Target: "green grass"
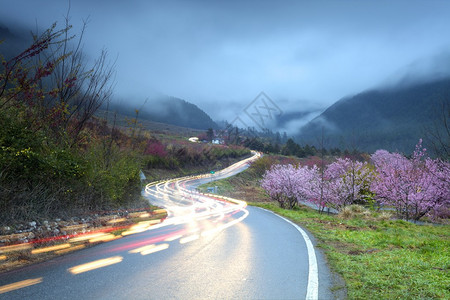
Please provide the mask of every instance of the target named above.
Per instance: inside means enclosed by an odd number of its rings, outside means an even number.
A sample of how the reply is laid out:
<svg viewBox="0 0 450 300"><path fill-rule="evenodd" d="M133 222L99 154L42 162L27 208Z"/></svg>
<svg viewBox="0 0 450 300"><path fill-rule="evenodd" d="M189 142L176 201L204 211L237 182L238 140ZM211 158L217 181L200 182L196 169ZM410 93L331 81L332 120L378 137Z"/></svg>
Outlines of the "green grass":
<svg viewBox="0 0 450 300"><path fill-rule="evenodd" d="M219 180L210 182L200 185L197 189L202 192L207 192L207 187L212 187L217 186L218 190L218 194L224 195L229 194L229 193L234 191L234 187L230 182L230 181L226 179L223 179Z"/></svg>
<svg viewBox="0 0 450 300"><path fill-rule="evenodd" d="M310 230L318 240L318 246L322 248L327 256L332 269L343 277L347 285L349 299L450 299L450 226L418 225L399 220L388 220L376 213L368 214L357 214L345 219L339 216L321 214L308 208L302 207L291 211L282 209L273 203L251 203L254 205L266 208L290 219Z"/></svg>

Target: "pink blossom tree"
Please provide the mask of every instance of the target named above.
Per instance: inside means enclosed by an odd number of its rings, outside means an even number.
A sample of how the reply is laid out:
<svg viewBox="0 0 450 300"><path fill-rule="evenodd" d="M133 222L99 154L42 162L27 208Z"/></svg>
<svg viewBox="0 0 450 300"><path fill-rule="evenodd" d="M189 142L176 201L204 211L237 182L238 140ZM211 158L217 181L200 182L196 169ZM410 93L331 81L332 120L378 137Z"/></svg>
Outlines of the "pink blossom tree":
<svg viewBox="0 0 450 300"><path fill-rule="evenodd" d="M261 181L261 185L266 191L269 195L271 199L277 201L282 208L287 208L292 209L297 203L299 188L301 184L300 178L297 175L296 177L297 169L294 165L289 164L287 165L276 165L272 166L270 170L266 171Z"/></svg>
<svg viewBox="0 0 450 300"><path fill-rule="evenodd" d="M305 166L303 167L296 167L290 164L286 165L275 165L265 173L261 182L261 186L267 191L272 200L279 202L281 208L292 208L300 201L307 201L316 204L321 212L325 208L329 194L328 182L324 180L318 167L314 166L311 168Z"/></svg>
<svg viewBox="0 0 450 300"><path fill-rule="evenodd" d="M278 201L281 207L285 207L292 208L298 201L306 201L315 204L321 213L328 206L339 210L348 205L364 201L363 196L363 192L368 190L374 173L367 163L358 162L347 159L339 159L335 162L327 166L323 170L315 165L311 167L306 166L300 167L295 167L292 165L276 165L266 172L262 181L262 186L268 193L272 199Z"/></svg>
<svg viewBox="0 0 450 300"><path fill-rule="evenodd" d="M298 169L298 174L301 179L301 186L298 193L299 197L299 201L305 200L312 203L316 205L320 213L323 211L329 202L330 196L330 183L328 179L324 177L324 173L315 165L311 167L305 166Z"/></svg>
<svg viewBox="0 0 450 300"><path fill-rule="evenodd" d="M166 157L167 155L167 153L164 145L158 140L153 138L148 140L147 143L146 147L144 151L144 154L149 155L151 155L159 157Z"/></svg>
<svg viewBox="0 0 450 300"><path fill-rule="evenodd" d="M325 174L325 178L329 181L328 188L328 201L330 205L339 210L348 205L365 202L364 196L364 192L369 190L370 183L373 177L373 172L367 162L361 162L349 159L350 158L338 158L337 160L326 167Z"/></svg>
<svg viewBox="0 0 450 300"><path fill-rule="evenodd" d="M390 153L384 150L378 150L372 156L372 160L376 168L377 174L371 185L371 189L375 192L378 199L388 206L393 206L396 210L398 215L404 219L409 219L418 220L426 215L431 216L442 209L448 208L450 201L450 164L437 159L434 160L426 156L426 149L422 148L420 139L411 159L408 159L402 155L397 153Z"/></svg>

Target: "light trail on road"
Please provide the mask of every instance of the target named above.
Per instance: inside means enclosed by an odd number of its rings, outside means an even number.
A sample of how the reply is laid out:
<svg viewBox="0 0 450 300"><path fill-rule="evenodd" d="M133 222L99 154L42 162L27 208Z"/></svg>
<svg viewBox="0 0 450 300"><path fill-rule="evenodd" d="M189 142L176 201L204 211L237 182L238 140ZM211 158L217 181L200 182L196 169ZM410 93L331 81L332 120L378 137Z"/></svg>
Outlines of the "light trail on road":
<svg viewBox="0 0 450 300"><path fill-rule="evenodd" d="M195 220L197 221L210 219L215 220L219 215L223 220L223 216L241 211L249 213L244 209L247 205L245 201L209 194L203 194L198 192L195 188L199 185L207 182L212 179L212 174L191 176L163 181L160 181L148 184L145 188L145 196L149 199L151 203L165 208L169 215L159 227L177 224L189 223ZM258 152L253 151L251 157L234 164L218 172L214 179L224 178L232 175L241 170L247 165L261 156ZM226 224L216 226L225 226Z"/></svg>
<svg viewBox="0 0 450 300"><path fill-rule="evenodd" d="M126 227L118 238L113 238L109 230L71 237L63 246L44 249L40 251L73 252L50 261L32 265L0 275L0 299L81 299L276 299L329 299L331 294L324 288L318 290L317 271L323 268L323 264L315 264L314 248L306 233L271 213L247 206L246 202L213 194L201 194L196 189L199 185L230 176L244 170L251 161L258 158L259 154L254 152L252 157L229 167L213 175L192 176L150 183L143 189L143 195L153 204L164 208L169 214L164 220L144 220L131 227ZM89 248L92 241L108 241ZM321 287L329 279L321 276ZM134 217L138 218L146 212L136 212ZM70 241L82 244L74 246ZM1 251L14 251L8 248ZM80 251L73 250L84 248Z"/></svg>
<svg viewBox="0 0 450 300"><path fill-rule="evenodd" d="M52 251L61 252L85 248L84 244L73 247L70 243L89 243L106 242L118 239L122 236L141 235L148 231L153 232L150 238L145 238L138 241L133 240L125 241L117 246L111 245L103 254L117 254L115 256L89 261L74 265L65 270L73 275L77 275L121 263L127 258L119 254L125 251L129 254L149 255L166 250L171 246L166 242L174 242L178 240L178 244L186 244L202 238L206 238L240 222L247 217L249 213L245 208L247 204L243 201L220 196L200 193L195 190L196 186L211 179L210 175L200 175L168 180L149 184L145 187L144 194L152 204L163 207L168 212L168 217L163 220L157 220L141 221L122 232L121 236L115 236L109 233L97 232L72 237L64 244L32 250L31 253L35 255ZM27 279L0 286L0 294L10 292L39 284L46 281L44 276L37 279ZM253 152L253 156L237 163L219 172L221 177L225 177L241 169L247 164L260 156L258 152ZM8 246L0 248L2 252L15 251L22 251L32 249L30 244ZM115 219L107 222L111 225L122 222L122 219ZM238 213L242 213L237 218L233 217ZM138 217L147 217L139 213ZM80 228L68 228L74 230Z"/></svg>

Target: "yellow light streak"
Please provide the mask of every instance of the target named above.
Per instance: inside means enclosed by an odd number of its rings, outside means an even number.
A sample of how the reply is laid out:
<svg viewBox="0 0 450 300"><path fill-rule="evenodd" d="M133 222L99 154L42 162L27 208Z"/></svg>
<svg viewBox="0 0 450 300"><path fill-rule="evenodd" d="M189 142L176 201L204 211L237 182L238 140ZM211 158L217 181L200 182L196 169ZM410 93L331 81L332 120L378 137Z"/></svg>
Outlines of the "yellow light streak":
<svg viewBox="0 0 450 300"><path fill-rule="evenodd" d="M182 237L182 235L174 235L176 236L169 237L164 240L165 241L170 242L178 239Z"/></svg>
<svg viewBox="0 0 450 300"><path fill-rule="evenodd" d="M6 260L7 258L7 256L5 255L0 255L0 260Z"/></svg>
<svg viewBox="0 0 450 300"><path fill-rule="evenodd" d="M194 228L191 228L187 231L190 233L194 233L200 231L200 228L196 227L192 227ZM196 226L198 225L193 225ZM190 225L189 227L191 227Z"/></svg>
<svg viewBox="0 0 450 300"><path fill-rule="evenodd" d="M31 249L31 245L27 243L25 244L21 244L6 246L0 247L0 254L5 253L7 253L17 251L21 251L29 249Z"/></svg>
<svg viewBox="0 0 450 300"><path fill-rule="evenodd" d="M153 247L153 248L142 251L141 250L141 255L145 255L153 253L160 251L165 250L169 248L169 244L162 244L158 245Z"/></svg>
<svg viewBox="0 0 450 300"><path fill-rule="evenodd" d="M134 229L136 230L130 230L122 232L121 235L124 236L130 235L145 231L145 229L139 229L141 230Z"/></svg>
<svg viewBox="0 0 450 300"><path fill-rule="evenodd" d="M202 232L201 235L203 237L210 236L216 234L222 230L221 228L215 228L213 229L207 230Z"/></svg>
<svg viewBox="0 0 450 300"><path fill-rule="evenodd" d="M0 286L0 294L23 288L26 287L36 284L40 283L44 280L43 279L42 277L34 279L29 279L21 281L6 285L2 286Z"/></svg>
<svg viewBox="0 0 450 300"><path fill-rule="evenodd" d="M145 221L148 222L149 225L153 225L158 224L161 222L161 219L157 219L153 220Z"/></svg>
<svg viewBox="0 0 450 300"><path fill-rule="evenodd" d="M130 218L134 218L142 216L140 215L147 213L144 211L139 211L137 212L129 213L128 217L129 216Z"/></svg>
<svg viewBox="0 0 450 300"><path fill-rule="evenodd" d="M121 262L124 258L120 256L114 256L116 257L105 258L107 259L102 259L87 263L76 266L68 269L69 272L75 275L78 274L96 269L104 267Z"/></svg>
<svg viewBox="0 0 450 300"><path fill-rule="evenodd" d="M157 245L153 244L137 248L129 251L129 253L141 253L141 255L145 255L153 253L164 250L169 248L169 244L165 243L163 244Z"/></svg>
<svg viewBox="0 0 450 300"><path fill-rule="evenodd" d="M137 224L132 226L129 230L123 232L122 235L123 236L129 235L137 233L142 232L149 229L152 225L158 224L162 221L159 219L154 220L142 221Z"/></svg>
<svg viewBox="0 0 450 300"><path fill-rule="evenodd" d="M106 234L106 235L98 237L97 237L90 239L89 240L90 243L103 242L111 241L123 237L121 236L116 236L112 234Z"/></svg>
<svg viewBox="0 0 450 300"><path fill-rule="evenodd" d="M77 250L79 250L85 248L85 245L79 245L75 246L68 248L60 250L55 251L55 253L59 254L63 254Z"/></svg>
<svg viewBox="0 0 450 300"><path fill-rule="evenodd" d="M69 243L65 243L67 244L63 244L52 246L46 247L44 248L34 249L30 252L33 254L37 254L54 251L63 249L68 248L71 246Z"/></svg>
<svg viewBox="0 0 450 300"><path fill-rule="evenodd" d="M107 224L114 224L121 223L127 221L127 219L125 218L120 218L118 219L113 219L108 221Z"/></svg>
<svg viewBox="0 0 450 300"><path fill-rule="evenodd" d="M68 241L72 243L83 241L92 239L101 237L107 235L106 233L100 232L101 233L96 233L83 235L78 237L77 237L72 238Z"/></svg>
<svg viewBox="0 0 450 300"><path fill-rule="evenodd" d="M132 254L135 253L141 253L139 252L154 248L155 246L156 245L152 244L150 245L149 245L137 248L129 251L128 253Z"/></svg>
<svg viewBox="0 0 450 300"><path fill-rule="evenodd" d="M87 224L80 224L76 225L73 225L64 227L60 230L65 231L76 231L81 229L85 229L87 226Z"/></svg>
<svg viewBox="0 0 450 300"><path fill-rule="evenodd" d="M130 229L121 233L122 236L125 236L137 233L142 232L148 229L149 227L149 225L147 224L139 224L132 226Z"/></svg>
<svg viewBox="0 0 450 300"><path fill-rule="evenodd" d="M199 239L200 236L196 234L197 235L193 235L180 239L180 244L184 244L195 240Z"/></svg>
<svg viewBox="0 0 450 300"><path fill-rule="evenodd" d="M211 215L207 215L199 217L198 217L194 220L199 221L200 221L208 219L212 217Z"/></svg>

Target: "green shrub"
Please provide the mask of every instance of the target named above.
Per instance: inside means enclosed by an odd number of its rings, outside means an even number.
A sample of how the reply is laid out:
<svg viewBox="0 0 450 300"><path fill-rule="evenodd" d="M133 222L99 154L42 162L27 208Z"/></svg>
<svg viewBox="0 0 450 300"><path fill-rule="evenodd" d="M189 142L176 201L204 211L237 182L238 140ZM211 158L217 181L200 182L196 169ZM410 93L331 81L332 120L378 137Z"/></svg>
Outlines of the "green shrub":
<svg viewBox="0 0 450 300"><path fill-rule="evenodd" d="M59 215L72 211L84 211L92 209L108 208L121 206L138 198L140 191L140 158L129 150L121 149L113 143L109 150L103 140L109 137L99 137L94 135L90 144L84 147L73 146L65 142L64 136L65 132L61 131L58 137L49 134L44 125L35 129L25 117L22 108L13 107L0 112L0 216L3 222L14 219L25 219L48 215Z"/></svg>

